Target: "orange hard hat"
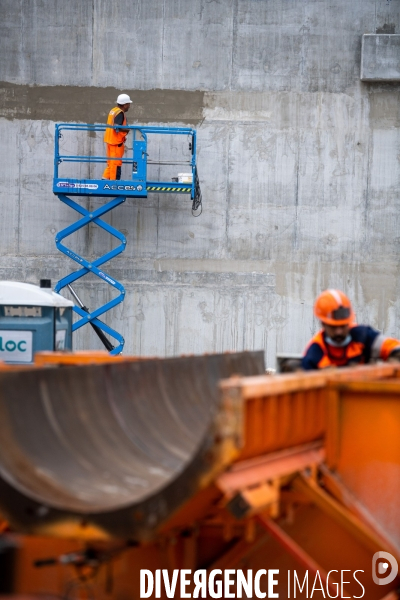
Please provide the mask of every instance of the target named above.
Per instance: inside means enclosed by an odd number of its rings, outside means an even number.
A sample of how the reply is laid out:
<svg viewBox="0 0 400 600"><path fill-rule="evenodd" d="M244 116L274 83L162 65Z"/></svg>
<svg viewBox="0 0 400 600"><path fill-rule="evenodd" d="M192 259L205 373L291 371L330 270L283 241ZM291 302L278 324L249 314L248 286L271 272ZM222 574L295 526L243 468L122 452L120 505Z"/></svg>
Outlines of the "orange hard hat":
<svg viewBox="0 0 400 600"><path fill-rule="evenodd" d="M314 306L314 314L320 321L328 325L336 326L349 325L354 321L354 315L351 303L349 299L342 291L334 289L328 289L321 293L317 299Z"/></svg>

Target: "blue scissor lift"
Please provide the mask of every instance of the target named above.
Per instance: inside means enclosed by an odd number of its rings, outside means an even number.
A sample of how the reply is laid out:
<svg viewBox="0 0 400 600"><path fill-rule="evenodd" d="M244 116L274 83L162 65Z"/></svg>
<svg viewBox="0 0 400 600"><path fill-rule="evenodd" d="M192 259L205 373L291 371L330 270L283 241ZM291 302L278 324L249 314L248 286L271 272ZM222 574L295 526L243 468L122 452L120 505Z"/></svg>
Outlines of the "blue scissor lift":
<svg viewBox="0 0 400 600"><path fill-rule="evenodd" d="M64 203L82 216L76 222L56 234L55 240L58 249L78 264L80 268L60 280L54 288L57 293L67 286L78 304L73 308L80 318L73 324L72 330L75 331L86 324L90 324L113 356L121 353L124 345L124 339L122 335L101 321L99 317L122 302L125 296L125 290L123 285L101 269L102 265L122 253L126 246L126 239L123 234L103 220L103 216L125 202L126 198L146 198L149 193L177 193L190 195L193 215L200 216L202 207L202 199L196 163L196 131L190 128L180 128L137 126L123 126L131 131L133 136L132 155L122 159L123 164L129 164L132 168L132 178L127 180L79 179L59 176L59 166L63 163L105 163L107 159L103 156L82 156L60 153L60 141L66 131L85 132L92 136L105 131L106 125L74 124L56 124L55 144L53 192ZM91 224L92 222L119 240L119 246L90 262L66 246L63 242L70 235ZM190 159L185 161L149 161L148 156L148 139L154 134L188 136ZM119 292L117 297L91 312L81 302L71 285L91 272ZM147 179L148 164L185 165L190 168L191 174L187 181L179 182L177 177L170 181L151 181ZM69 196L93 196L105 198L105 204L90 212ZM104 334L111 336L118 344L114 347Z"/></svg>

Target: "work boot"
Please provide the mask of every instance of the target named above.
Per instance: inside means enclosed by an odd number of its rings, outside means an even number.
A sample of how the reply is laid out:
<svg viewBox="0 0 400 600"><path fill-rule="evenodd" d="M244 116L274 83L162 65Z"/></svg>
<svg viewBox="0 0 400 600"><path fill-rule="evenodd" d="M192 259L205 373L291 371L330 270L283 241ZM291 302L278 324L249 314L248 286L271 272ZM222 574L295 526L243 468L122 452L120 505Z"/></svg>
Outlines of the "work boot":
<svg viewBox="0 0 400 600"><path fill-rule="evenodd" d="M121 166L117 166L116 171L116 180L120 180L121 178Z"/></svg>

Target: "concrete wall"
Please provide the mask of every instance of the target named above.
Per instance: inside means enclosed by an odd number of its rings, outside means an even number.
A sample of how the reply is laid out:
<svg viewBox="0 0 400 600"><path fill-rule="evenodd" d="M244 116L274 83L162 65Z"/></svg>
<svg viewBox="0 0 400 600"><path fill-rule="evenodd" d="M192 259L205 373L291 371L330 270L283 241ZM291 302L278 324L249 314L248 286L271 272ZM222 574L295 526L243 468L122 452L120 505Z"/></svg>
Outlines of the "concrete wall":
<svg viewBox="0 0 400 600"><path fill-rule="evenodd" d="M198 128L198 161L204 201L204 215L194 220L187 197L154 195L145 200L131 199L112 213L109 221L127 235L127 252L107 266L107 272L123 282L128 293L124 304L113 311L106 320L126 337L126 353L149 355L167 355L265 347L268 365L273 367L275 352L300 352L317 326L311 314L314 297L327 286L338 286L352 297L360 322L368 322L390 334L400 335L399 267L400 239L400 85L395 83L365 83L360 81L361 36L365 33L400 33L400 3L394 0L207 0L0 0L0 82L1 242L0 277L31 282L50 276L54 283L75 266L55 249L54 234L73 220L73 213L52 194L54 121L103 122L119 91L129 92L135 100L129 115L131 123L189 124ZM85 257L94 258L111 247L108 237L94 228L72 241ZM91 278L76 288L92 309L110 298L107 287ZM88 326L76 335L75 348L101 347ZM102 202L95 198L84 205L97 206Z"/></svg>

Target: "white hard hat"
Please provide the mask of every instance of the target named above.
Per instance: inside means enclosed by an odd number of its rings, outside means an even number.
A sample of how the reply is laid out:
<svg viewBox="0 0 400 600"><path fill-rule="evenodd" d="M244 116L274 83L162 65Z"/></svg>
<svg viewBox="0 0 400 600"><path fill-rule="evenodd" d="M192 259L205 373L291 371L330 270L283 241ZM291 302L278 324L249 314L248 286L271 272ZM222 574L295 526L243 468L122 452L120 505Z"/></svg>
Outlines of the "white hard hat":
<svg viewBox="0 0 400 600"><path fill-rule="evenodd" d="M132 103L132 101L129 96L129 95L122 93L124 94L120 94L117 99L117 104L123 105L128 103Z"/></svg>

